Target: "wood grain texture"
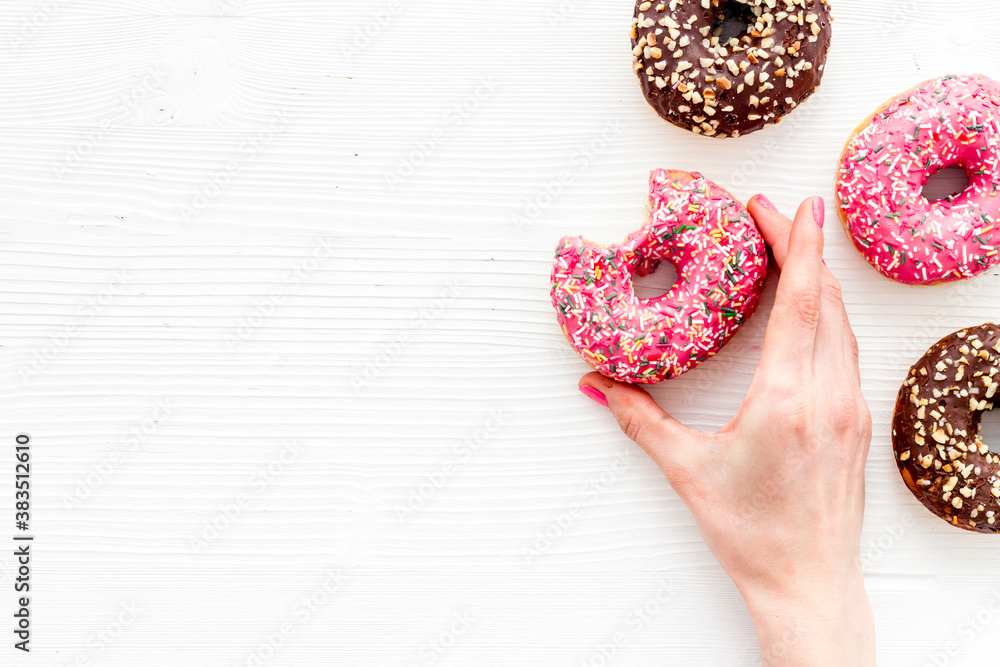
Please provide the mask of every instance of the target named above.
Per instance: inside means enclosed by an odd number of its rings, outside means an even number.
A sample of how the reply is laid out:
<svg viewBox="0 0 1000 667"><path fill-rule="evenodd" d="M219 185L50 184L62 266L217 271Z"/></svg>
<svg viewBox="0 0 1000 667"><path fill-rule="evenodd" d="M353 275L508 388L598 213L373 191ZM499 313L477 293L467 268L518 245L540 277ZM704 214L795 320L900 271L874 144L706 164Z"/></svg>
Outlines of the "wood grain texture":
<svg viewBox="0 0 1000 667"><path fill-rule="evenodd" d="M976 70L1000 79L999 6L990 0L836 1L833 49L822 91L780 125L736 141L707 141L664 124L645 106L631 72L627 33L631 1L517 0L471 10L468 3L277 0L48 0L0 7L0 352L3 438L27 431L34 439L35 635L30 660L0 646L0 664L65 665L758 665L755 635L744 605L701 541L688 513L654 468L575 387L586 366L566 347L547 299L551 251L564 233L615 242L640 222L650 168L697 169L744 199L762 191L786 211L813 193L832 199L836 160L852 128L886 98L931 76ZM863 553L878 624L880 665L930 665L955 642L948 664L994 664L996 620L988 604L1000 586L993 540L952 530L917 506L896 473L887 432L894 396L909 364L943 334L997 317L1000 271L960 285L919 290L889 283L869 268L834 224L827 229L827 262L841 280L861 346L864 386L875 419ZM775 286L770 284L760 312L716 359L652 392L673 414L695 428L718 429L739 406L756 363ZM0 605L9 621L13 558L0 555Z"/></svg>

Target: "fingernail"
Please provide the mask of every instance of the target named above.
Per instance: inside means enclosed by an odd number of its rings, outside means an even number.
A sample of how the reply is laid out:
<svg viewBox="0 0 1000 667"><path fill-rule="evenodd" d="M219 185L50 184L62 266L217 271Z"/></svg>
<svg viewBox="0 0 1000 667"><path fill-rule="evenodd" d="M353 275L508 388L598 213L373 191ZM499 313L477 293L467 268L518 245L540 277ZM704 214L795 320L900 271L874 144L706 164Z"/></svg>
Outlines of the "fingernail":
<svg viewBox="0 0 1000 667"><path fill-rule="evenodd" d="M581 386L579 388L581 392L589 398L603 406L608 407L608 401L602 392L590 386Z"/></svg>
<svg viewBox="0 0 1000 667"><path fill-rule="evenodd" d="M823 229L825 218L825 203L822 197L815 197L813 205L814 211L814 218L819 227Z"/></svg>
<svg viewBox="0 0 1000 667"><path fill-rule="evenodd" d="M777 210L773 204L767 197L762 194L757 194L754 198L762 207L768 210L775 211Z"/></svg>

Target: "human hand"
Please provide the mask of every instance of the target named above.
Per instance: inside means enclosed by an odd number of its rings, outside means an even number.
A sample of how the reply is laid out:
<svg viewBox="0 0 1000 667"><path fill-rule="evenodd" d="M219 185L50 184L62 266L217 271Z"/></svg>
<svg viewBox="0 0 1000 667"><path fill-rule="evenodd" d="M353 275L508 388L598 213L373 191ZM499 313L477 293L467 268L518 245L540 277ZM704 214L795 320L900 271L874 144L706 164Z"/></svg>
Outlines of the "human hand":
<svg viewBox="0 0 1000 667"><path fill-rule="evenodd" d="M842 302L839 284L822 261L824 212L822 198L807 199L799 208L794 223L774 209L768 200L759 194L747 205L772 252L780 277L760 360L745 401L730 422L714 435L687 429L658 406L644 390L590 372L580 382L582 392L608 406L624 432L655 461L692 514L709 548L743 594L758 630L763 665L874 665L874 625L861 574L860 540L864 503L864 471L871 435L871 418L861 392L857 345Z"/></svg>

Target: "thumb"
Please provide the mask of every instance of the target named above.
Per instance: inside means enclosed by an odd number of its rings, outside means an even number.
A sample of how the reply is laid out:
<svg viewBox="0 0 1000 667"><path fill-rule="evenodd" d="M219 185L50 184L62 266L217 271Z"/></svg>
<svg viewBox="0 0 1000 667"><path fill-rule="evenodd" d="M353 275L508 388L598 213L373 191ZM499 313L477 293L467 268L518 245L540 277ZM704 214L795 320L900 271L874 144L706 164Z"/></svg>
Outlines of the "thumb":
<svg viewBox="0 0 1000 667"><path fill-rule="evenodd" d="M669 481L674 484L677 472L691 465L699 442L707 435L685 427L656 404L650 395L639 387L612 380L595 371L582 377L579 385L582 392L592 399L608 407L624 433L647 453L666 475Z"/></svg>

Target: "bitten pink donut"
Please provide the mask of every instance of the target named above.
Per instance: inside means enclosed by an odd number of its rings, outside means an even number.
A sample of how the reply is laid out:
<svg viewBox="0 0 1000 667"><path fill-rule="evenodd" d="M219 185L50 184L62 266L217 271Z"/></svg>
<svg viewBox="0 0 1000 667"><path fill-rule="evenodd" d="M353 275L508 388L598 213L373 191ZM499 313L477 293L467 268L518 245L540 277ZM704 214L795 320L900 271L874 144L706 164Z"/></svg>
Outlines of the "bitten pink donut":
<svg viewBox="0 0 1000 667"><path fill-rule="evenodd" d="M727 192L696 172L655 170L650 175L649 217L640 230L630 234L622 245L604 247L579 237L565 237L559 243L551 276L551 299L566 338L581 357L602 374L624 382L650 384L678 376L716 354L755 311L764 283L767 265L766 246L749 212ZM649 275L663 259L675 265L678 277L675 285L663 296L650 299L637 298L633 290L633 275Z"/></svg>
<svg viewBox="0 0 1000 667"><path fill-rule="evenodd" d="M838 173L837 196L839 212L849 234L865 259L884 275L901 283L926 285L968 279L996 265L1000 259L1000 127L1000 84L982 75L944 77L928 81L886 103L854 135L844 151ZM969 173L969 186L964 192L942 201L928 202L921 193L930 176L942 169L958 165Z"/></svg>

